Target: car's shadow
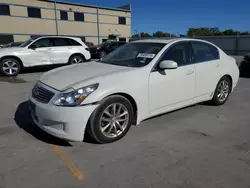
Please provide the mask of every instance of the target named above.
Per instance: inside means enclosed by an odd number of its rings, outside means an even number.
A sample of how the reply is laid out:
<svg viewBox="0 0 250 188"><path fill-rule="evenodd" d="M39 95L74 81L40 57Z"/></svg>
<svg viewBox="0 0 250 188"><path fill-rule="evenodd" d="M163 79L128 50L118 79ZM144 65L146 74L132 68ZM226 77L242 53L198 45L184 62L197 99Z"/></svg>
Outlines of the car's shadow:
<svg viewBox="0 0 250 188"><path fill-rule="evenodd" d="M20 104L19 105L15 113L15 114L14 118L17 125L22 129L33 136L37 139L43 142L50 144L67 147L72 146L69 142L62 139L57 138L47 133L41 129L36 125L35 124L32 119L29 107L29 102L27 101ZM96 144L96 143L87 133L84 135L84 139L83 141L87 143Z"/></svg>
<svg viewBox="0 0 250 188"><path fill-rule="evenodd" d="M15 121L18 126L22 129L28 133L32 135L39 140L40 140L46 143L55 145L64 146L73 146L68 142L66 141L55 137L48 134L42 130L37 126L33 123L29 108L29 104L28 101L27 101L20 104L19 105L15 113Z"/></svg>

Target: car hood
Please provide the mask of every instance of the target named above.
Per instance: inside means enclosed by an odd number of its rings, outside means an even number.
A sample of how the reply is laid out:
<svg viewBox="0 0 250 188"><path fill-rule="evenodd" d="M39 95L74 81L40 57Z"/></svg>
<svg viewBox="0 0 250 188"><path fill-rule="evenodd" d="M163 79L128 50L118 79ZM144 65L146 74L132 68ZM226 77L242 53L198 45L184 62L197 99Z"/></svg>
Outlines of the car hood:
<svg viewBox="0 0 250 188"><path fill-rule="evenodd" d="M40 79L40 81L49 86L61 91L66 90L71 88L78 89L79 85L83 82L91 83L91 81L99 82L104 77L113 75L116 80L115 75L116 73L127 72L127 71L135 69L136 68L120 66L107 64L95 62L87 62L89 63L85 63L76 65L71 65L55 69L48 72L44 74L43 75Z"/></svg>
<svg viewBox="0 0 250 188"><path fill-rule="evenodd" d="M23 51L23 48L21 47L10 47L6 48L0 48L0 54L5 53L3 54L13 53L21 51Z"/></svg>

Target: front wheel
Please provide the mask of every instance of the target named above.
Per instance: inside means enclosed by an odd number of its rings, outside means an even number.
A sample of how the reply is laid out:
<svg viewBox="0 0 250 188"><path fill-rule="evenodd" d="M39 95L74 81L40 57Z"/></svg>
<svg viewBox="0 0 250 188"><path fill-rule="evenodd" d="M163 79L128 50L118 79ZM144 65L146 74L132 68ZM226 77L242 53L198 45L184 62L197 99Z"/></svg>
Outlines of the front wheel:
<svg viewBox="0 0 250 188"><path fill-rule="evenodd" d="M231 84L232 84L230 80L227 76L223 76L225 77L222 77L219 81L215 90L214 95L212 101L214 105L223 105L227 100L231 91Z"/></svg>
<svg viewBox="0 0 250 188"><path fill-rule="evenodd" d="M6 76L14 76L18 75L21 69L21 67L20 62L13 58L7 58L3 59L0 63L0 67L1 73L5 75Z"/></svg>
<svg viewBox="0 0 250 188"><path fill-rule="evenodd" d="M102 143L108 143L113 142L120 139L126 135L126 134L129 130L133 121L133 117L134 111L133 113L133 108L129 100L121 96L115 95L116 96L111 96L103 100L100 105L93 113L90 118L89 124L87 129L90 134L97 142Z"/></svg>

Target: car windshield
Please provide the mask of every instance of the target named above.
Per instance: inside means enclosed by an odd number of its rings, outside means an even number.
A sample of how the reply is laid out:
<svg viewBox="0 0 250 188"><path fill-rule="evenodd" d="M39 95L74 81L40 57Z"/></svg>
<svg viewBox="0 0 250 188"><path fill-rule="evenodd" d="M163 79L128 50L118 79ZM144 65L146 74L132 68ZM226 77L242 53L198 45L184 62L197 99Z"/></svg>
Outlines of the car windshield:
<svg viewBox="0 0 250 188"><path fill-rule="evenodd" d="M101 59L99 62L109 64L111 64L123 66L138 67L142 67L150 63L153 59L166 44L162 43L154 43L138 42L136 43L129 43L122 46Z"/></svg>
<svg viewBox="0 0 250 188"><path fill-rule="evenodd" d="M25 47L32 43L34 40L35 39L30 39L26 41L19 46L20 47Z"/></svg>

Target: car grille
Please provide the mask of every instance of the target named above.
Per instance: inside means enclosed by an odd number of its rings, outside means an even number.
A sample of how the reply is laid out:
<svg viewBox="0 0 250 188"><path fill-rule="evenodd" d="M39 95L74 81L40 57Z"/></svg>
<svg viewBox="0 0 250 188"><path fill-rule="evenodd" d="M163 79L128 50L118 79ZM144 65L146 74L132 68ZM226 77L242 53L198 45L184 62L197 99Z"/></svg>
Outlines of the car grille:
<svg viewBox="0 0 250 188"><path fill-rule="evenodd" d="M54 94L54 93L46 89L40 85L36 84L32 90L32 94L33 98L34 98L38 101L42 103L47 103L53 98Z"/></svg>

